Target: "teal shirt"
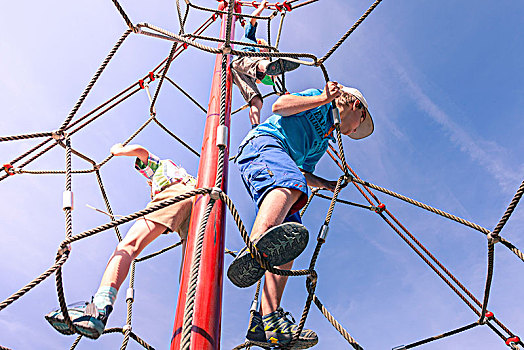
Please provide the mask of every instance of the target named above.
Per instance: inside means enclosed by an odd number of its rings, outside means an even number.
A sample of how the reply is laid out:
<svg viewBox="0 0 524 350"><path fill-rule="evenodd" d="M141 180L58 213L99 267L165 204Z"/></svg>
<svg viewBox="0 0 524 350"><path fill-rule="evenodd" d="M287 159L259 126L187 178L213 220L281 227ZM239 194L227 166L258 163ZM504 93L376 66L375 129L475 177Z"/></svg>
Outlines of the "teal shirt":
<svg viewBox="0 0 524 350"><path fill-rule="evenodd" d="M280 140L286 151L294 161L299 168L307 172L313 172L316 165L327 149L329 140L335 140L332 134L333 127L332 105L329 103L324 105L292 115L284 117L277 114L272 115L266 121L250 131L242 143L243 144L253 137L264 135L270 135ZM292 94L298 96L316 96L321 94L323 90L317 89L309 89L302 92Z"/></svg>

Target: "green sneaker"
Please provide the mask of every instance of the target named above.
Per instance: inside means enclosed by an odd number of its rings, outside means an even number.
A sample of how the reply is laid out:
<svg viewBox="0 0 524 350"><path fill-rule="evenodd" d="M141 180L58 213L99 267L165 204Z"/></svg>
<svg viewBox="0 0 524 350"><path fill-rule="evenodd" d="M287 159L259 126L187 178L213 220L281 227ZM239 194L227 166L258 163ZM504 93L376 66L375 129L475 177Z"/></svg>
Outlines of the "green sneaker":
<svg viewBox="0 0 524 350"><path fill-rule="evenodd" d="M274 346L282 346L284 347L291 342L293 335L297 332L298 327L295 323L295 321L289 312L285 312L280 306L277 310L267 315L263 316L264 327L267 340L268 343ZM303 329L298 339L290 349L306 349L318 344L318 336L314 331L307 329ZM291 320L286 317L291 316Z"/></svg>

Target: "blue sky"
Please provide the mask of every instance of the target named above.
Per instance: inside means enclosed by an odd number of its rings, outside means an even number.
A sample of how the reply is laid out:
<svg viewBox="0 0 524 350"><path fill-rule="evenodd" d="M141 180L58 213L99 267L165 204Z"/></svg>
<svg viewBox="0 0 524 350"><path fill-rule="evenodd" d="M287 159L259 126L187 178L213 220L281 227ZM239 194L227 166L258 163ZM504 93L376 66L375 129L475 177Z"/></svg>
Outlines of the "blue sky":
<svg viewBox="0 0 524 350"><path fill-rule="evenodd" d="M359 88L367 98L376 126L374 135L361 141L343 140L347 159L361 178L490 228L496 225L521 182L524 168L523 150L524 68L522 61L524 41L520 32L524 4L513 1L384 1L325 64L332 79ZM389 349L475 322L476 316L375 213L338 204L335 210L327 243L323 247L316 267L319 274L318 297L365 349ZM54 130L60 126L104 58L127 27L110 0L84 2L8 2L0 15L4 28L0 46L0 136ZM57 247L64 237L64 216L60 205L65 178L53 175L18 175L0 182L1 200L0 299L5 299L53 264ZM382 194L377 194L402 223L481 300L486 272L486 239L482 234ZM137 266L133 330L157 349L169 346L178 290L179 251L173 251ZM373 2L323 0L287 14L280 49L287 52L308 52L322 57ZM16 349L67 349L75 339L57 334L42 317L58 304L53 276L0 313L0 345ZM168 55L171 43L134 34L127 39L77 114L77 118L142 77ZM106 157L112 144L123 141L149 117L149 102L143 90L73 136L72 146L98 161ZM85 300L95 292L106 263L117 241L113 230L74 244L71 255L63 270L67 302ZM494 281L488 309L516 334L524 336L522 262L504 247L496 246ZM148 187L134 170L132 158L116 158L100 170L114 213L125 215L141 209L148 203ZM156 106L158 118L193 147L200 149L205 115L166 81ZM206 107L208 101L214 56L191 48L173 63L169 76ZM224 280L222 348L229 349L243 342L254 288L240 290ZM75 203L72 226L76 234L106 222L107 218L85 206L105 207L94 174L73 176ZM120 2L134 23L147 22L178 33L179 27L174 1ZM178 161L191 173L197 172L198 159L157 127L151 124L135 140L160 156ZM505 344L485 326L427 345L423 349L503 349ZM306 325L319 334L319 349L347 349L347 343L313 306ZM311 233L310 244L295 266L306 267L330 202L318 198L309 209L303 221ZM248 228L256 214L234 165L230 166L228 190ZM289 91L323 86L323 76L318 68L302 67L286 76ZM303 278L290 279L282 305L299 319L306 296ZM501 234L520 248L524 247L522 207L518 207ZM64 169L64 151L57 147L30 165L26 169ZM231 154L250 128L246 110L232 117ZM0 153L2 165L36 144L36 140L1 143ZM97 341L83 340L77 349L119 348L122 337L113 333ZM125 292L121 292L108 326L121 327L125 322ZM316 174L335 180L341 172L326 155L317 166ZM228 214L226 247L235 250L241 249L241 238ZM185 31L194 31L208 15L191 10ZM152 252L178 241L176 234L159 238L145 252ZM365 203L358 191L348 186L340 198ZM234 88L233 109L243 104L242 96ZM74 169L89 168L85 162L73 157ZM262 114L267 118L273 98L267 99ZM206 34L216 36L220 27L216 23ZM207 0L196 3L216 7L216 1ZM243 31L237 25L235 36L239 40ZM277 18L271 31L275 36L278 24ZM129 349L142 348L131 341ZM265 24L258 33L266 37Z"/></svg>

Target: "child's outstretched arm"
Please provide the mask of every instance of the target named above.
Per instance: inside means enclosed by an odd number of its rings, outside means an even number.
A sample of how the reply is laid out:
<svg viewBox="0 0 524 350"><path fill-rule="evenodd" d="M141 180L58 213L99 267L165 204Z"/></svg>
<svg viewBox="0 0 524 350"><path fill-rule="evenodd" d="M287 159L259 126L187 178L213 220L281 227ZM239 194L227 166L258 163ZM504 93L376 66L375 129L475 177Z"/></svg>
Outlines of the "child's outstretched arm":
<svg viewBox="0 0 524 350"><path fill-rule="evenodd" d="M330 181L303 170L300 171L304 174L308 186L317 188L324 189L334 192L334 191L336 187L337 181Z"/></svg>
<svg viewBox="0 0 524 350"><path fill-rule="evenodd" d="M254 16L259 16L263 10L267 7L267 4L268 0L262 0L258 7L253 11L251 15ZM251 18L250 21L251 25L255 26L257 19L255 18Z"/></svg>
<svg viewBox="0 0 524 350"><path fill-rule="evenodd" d="M147 149L140 145L128 145L124 146L120 143L119 143L112 146L110 150L111 154L115 156L131 156L138 157L143 163L147 164L148 162L149 153Z"/></svg>
<svg viewBox="0 0 524 350"><path fill-rule="evenodd" d="M322 94L315 96L298 96L289 94L279 97L272 107L273 113L283 116L289 116L329 103L341 94L340 88L336 82L329 81L326 85Z"/></svg>

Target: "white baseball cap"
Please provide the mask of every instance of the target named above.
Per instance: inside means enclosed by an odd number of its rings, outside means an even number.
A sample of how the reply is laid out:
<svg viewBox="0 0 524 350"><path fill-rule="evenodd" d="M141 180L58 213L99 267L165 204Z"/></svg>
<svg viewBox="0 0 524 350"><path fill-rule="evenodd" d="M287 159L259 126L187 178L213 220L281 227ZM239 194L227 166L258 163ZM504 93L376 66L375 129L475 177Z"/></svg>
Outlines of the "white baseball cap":
<svg viewBox="0 0 524 350"><path fill-rule="evenodd" d="M361 92L357 89L349 87L344 86L341 84L339 84L342 91L350 94L357 98L365 107L366 118L359 126L354 133L349 134L349 137L356 140L364 138L372 134L374 130L374 126L373 121L369 112L368 104Z"/></svg>

